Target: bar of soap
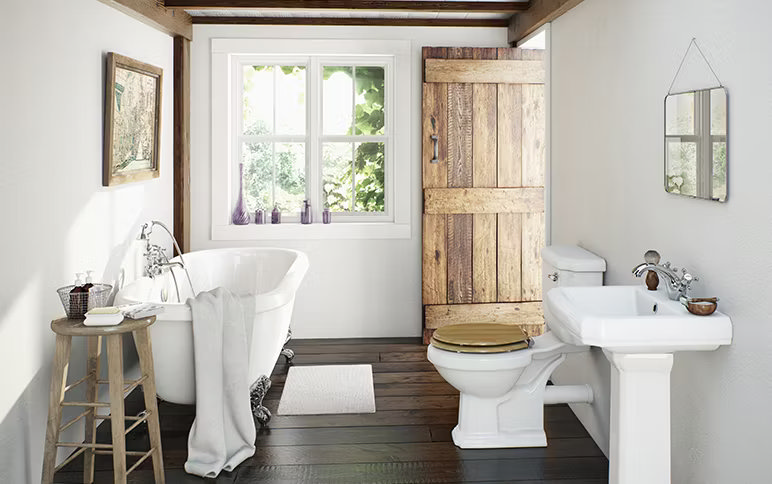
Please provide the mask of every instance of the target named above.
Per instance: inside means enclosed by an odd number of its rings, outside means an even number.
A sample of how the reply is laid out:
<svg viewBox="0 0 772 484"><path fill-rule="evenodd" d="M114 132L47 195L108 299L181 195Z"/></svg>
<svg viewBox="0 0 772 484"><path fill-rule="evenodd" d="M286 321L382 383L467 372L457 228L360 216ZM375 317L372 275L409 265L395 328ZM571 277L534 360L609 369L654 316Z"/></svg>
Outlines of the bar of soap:
<svg viewBox="0 0 772 484"><path fill-rule="evenodd" d="M110 306L112 307L106 307L94 308L88 311L85 315L111 315L116 314L121 312L119 308Z"/></svg>

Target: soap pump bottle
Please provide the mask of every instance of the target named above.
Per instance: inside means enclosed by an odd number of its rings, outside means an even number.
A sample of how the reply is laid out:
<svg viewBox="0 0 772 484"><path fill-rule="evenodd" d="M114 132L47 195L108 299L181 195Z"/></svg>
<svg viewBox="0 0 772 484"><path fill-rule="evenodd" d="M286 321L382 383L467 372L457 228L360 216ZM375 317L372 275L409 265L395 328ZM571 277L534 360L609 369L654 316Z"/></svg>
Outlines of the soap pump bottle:
<svg viewBox="0 0 772 484"><path fill-rule="evenodd" d="M94 285L93 282L93 277L92 275L94 271L92 270L87 270L86 273L87 275L85 280L86 282L83 286L83 287L87 293Z"/></svg>
<svg viewBox="0 0 772 484"><path fill-rule="evenodd" d="M83 273L76 273L76 278L74 283L74 287L69 294L70 317L75 318L83 318L84 309L87 305L88 289L84 289L82 278Z"/></svg>

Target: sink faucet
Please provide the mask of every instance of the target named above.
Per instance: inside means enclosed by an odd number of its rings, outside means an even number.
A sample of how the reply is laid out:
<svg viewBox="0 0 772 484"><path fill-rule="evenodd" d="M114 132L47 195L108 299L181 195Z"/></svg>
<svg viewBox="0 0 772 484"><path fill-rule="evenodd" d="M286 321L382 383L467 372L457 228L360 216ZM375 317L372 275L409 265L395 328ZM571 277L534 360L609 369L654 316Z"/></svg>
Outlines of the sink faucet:
<svg viewBox="0 0 772 484"><path fill-rule="evenodd" d="M670 300L678 300L685 296L690 287L691 283L699 279L688 272L685 268L681 269L681 275L678 274L678 269L671 266L671 262L667 262L661 265L649 262L645 262L633 268L632 272L636 277L640 277L648 271L653 271L664 277L666 282L665 286Z"/></svg>

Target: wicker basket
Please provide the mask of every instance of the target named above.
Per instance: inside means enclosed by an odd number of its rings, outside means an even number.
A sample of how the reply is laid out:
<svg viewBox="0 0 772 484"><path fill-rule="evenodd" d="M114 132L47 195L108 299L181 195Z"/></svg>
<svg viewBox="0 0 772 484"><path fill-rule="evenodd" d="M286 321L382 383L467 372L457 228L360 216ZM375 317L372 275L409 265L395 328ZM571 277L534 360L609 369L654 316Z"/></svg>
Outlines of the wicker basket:
<svg viewBox="0 0 772 484"><path fill-rule="evenodd" d="M69 319L81 319L85 318L85 313L91 309L106 306L113 286L106 284L94 284L88 292L72 293L70 292L77 286L71 285L57 289L58 293L66 314Z"/></svg>

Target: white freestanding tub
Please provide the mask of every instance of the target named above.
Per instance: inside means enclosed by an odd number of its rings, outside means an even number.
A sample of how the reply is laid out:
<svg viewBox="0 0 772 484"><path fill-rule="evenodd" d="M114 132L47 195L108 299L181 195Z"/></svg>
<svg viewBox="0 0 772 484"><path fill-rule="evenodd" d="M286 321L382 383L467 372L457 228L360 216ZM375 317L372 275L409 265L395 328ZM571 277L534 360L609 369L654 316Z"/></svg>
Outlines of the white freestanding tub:
<svg viewBox="0 0 772 484"><path fill-rule="evenodd" d="M254 314L247 328L250 384L263 376L270 377L287 337L297 289L308 268L308 260L305 254L295 250L272 248L236 248L196 251L183 255L195 292L207 291L222 286L243 299L245 309L254 306ZM182 302L177 302L176 287L169 271L154 279L143 277L122 288L116 296L115 305L148 301L161 304L166 308L150 328L157 394L159 398L173 403L184 404L195 404L194 352L191 308L185 301L194 295L182 268L173 267Z"/></svg>

